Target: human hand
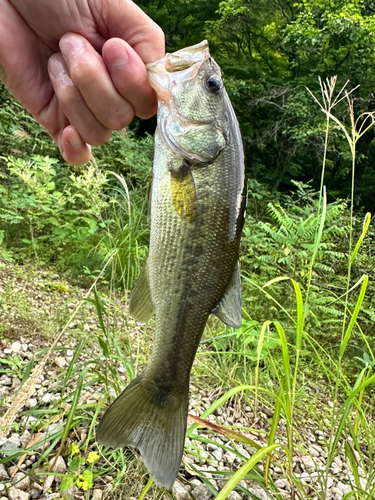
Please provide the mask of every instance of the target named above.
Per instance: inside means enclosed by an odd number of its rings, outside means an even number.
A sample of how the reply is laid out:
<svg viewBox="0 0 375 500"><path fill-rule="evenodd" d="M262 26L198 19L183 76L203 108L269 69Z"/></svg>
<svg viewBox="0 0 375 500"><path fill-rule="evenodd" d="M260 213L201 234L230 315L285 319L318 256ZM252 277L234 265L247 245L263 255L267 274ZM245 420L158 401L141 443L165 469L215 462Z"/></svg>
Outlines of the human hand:
<svg viewBox="0 0 375 500"><path fill-rule="evenodd" d="M118 130L128 125L135 115L145 119L156 113L156 96L149 84L144 63L164 57L164 36L162 31L142 10L129 0L0 0L0 78L8 89L16 98L50 134L57 143L65 160L74 164L84 163L91 158L91 145L99 145L108 140L113 130Z"/></svg>

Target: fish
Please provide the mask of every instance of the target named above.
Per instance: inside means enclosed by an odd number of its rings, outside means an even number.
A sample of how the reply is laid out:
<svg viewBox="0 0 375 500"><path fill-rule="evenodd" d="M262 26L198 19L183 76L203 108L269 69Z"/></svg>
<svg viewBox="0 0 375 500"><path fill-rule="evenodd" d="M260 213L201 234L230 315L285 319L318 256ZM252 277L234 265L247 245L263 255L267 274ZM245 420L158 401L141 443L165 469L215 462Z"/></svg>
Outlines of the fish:
<svg viewBox="0 0 375 500"><path fill-rule="evenodd" d="M239 262L239 247L244 221L246 201L245 161L239 125L224 85L220 67L210 55L208 43L205 39L201 43L165 55L162 59L146 65L150 83L158 96L158 105L151 199L151 227L148 259L136 282L130 298L129 314L139 322L147 322L155 313L155 337L151 355L147 365L110 406L102 417L96 432L97 441L112 448L131 446L138 448L148 471L158 485L171 490L179 471L184 448L189 400L189 380L193 362L209 316L214 314L230 327L239 328L241 324L241 286Z"/></svg>

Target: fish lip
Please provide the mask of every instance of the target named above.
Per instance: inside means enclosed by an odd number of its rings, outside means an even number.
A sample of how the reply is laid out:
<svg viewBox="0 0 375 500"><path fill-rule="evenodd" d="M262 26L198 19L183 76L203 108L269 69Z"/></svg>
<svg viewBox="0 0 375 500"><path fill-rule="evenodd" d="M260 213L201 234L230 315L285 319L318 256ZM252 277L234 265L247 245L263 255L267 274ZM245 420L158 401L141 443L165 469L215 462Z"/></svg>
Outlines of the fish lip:
<svg viewBox="0 0 375 500"><path fill-rule="evenodd" d="M164 57L160 59L155 61L151 61L145 64L147 71L152 70L153 67L166 60L167 57L171 55L179 55L184 56L188 54L200 54L204 57L200 58L203 60L209 57L209 48L207 39L199 43L189 47L180 49L172 53L166 53ZM195 63L200 61L199 58Z"/></svg>
<svg viewBox="0 0 375 500"><path fill-rule="evenodd" d="M193 77L198 73L200 68L204 61L210 57L209 49L207 39L193 46L181 49L172 53L167 53L162 59L146 63L146 67L148 74L149 81L151 86L156 92L159 98L168 104L172 96L171 88L175 84L176 80L188 78L189 72Z"/></svg>

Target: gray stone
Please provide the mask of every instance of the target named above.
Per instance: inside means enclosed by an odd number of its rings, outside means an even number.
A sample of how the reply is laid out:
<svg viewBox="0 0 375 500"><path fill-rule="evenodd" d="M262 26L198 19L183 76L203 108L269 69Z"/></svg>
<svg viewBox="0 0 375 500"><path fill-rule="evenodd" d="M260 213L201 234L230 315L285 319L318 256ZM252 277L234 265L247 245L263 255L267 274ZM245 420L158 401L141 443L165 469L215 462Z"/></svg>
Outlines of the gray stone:
<svg viewBox="0 0 375 500"><path fill-rule="evenodd" d="M59 456L57 459L53 469L53 472L60 473L64 473L67 471L67 467L63 457ZM55 461L55 457L49 461L50 470Z"/></svg>
<svg viewBox="0 0 375 500"><path fill-rule="evenodd" d="M44 492L48 491L49 489L52 485L54 481L55 477L56 476L50 475L48 475L44 481L43 488Z"/></svg>
<svg viewBox="0 0 375 500"><path fill-rule="evenodd" d="M40 497L41 493L41 492L34 488L32 488L29 492L31 500L36 500Z"/></svg>
<svg viewBox="0 0 375 500"><path fill-rule="evenodd" d="M312 457L319 457L320 455L320 450L318 446L316 445L311 445L309 448L309 452Z"/></svg>
<svg viewBox="0 0 375 500"><path fill-rule="evenodd" d="M205 485L201 484L201 485L196 487L192 490L191 495L195 500L210 500L213 496L210 491L209 491Z"/></svg>
<svg viewBox="0 0 375 500"><path fill-rule="evenodd" d="M338 481L336 485L336 487L342 491L344 495L348 494L348 493L353 491L351 486L343 483L340 481Z"/></svg>
<svg viewBox="0 0 375 500"><path fill-rule="evenodd" d="M5 374L0 377L1 384L7 386L11 386L12 382L11 378Z"/></svg>
<svg viewBox="0 0 375 500"><path fill-rule="evenodd" d="M304 471L310 473L314 472L315 470L315 463L313 460L310 456L302 456L301 458L303 466Z"/></svg>
<svg viewBox="0 0 375 500"><path fill-rule="evenodd" d="M236 458L236 455L233 453L229 451L228 450L225 454L224 458L228 463L233 464Z"/></svg>
<svg viewBox="0 0 375 500"><path fill-rule="evenodd" d="M31 439L32 438L32 434L26 429L23 433L20 438L20 442L23 448L25 448Z"/></svg>
<svg viewBox="0 0 375 500"><path fill-rule="evenodd" d="M290 485L287 480L283 479L279 479L275 481L275 485L279 490L282 489L283 489L289 492L291 491L291 489Z"/></svg>
<svg viewBox="0 0 375 500"><path fill-rule="evenodd" d="M311 481L311 477L309 473L305 472L303 472L300 477L301 481L305 482L306 483L310 483Z"/></svg>
<svg viewBox="0 0 375 500"><path fill-rule="evenodd" d="M335 462L334 461L331 465L330 470L333 474L337 475L341 473L342 469L342 465L341 467Z"/></svg>
<svg viewBox="0 0 375 500"><path fill-rule="evenodd" d="M211 452L213 457L219 462L223 459L223 450L221 448L217 447L217 449Z"/></svg>
<svg viewBox="0 0 375 500"><path fill-rule="evenodd" d="M241 500L242 497L241 496L239 493L233 490L227 497L228 500Z"/></svg>
<svg viewBox="0 0 375 500"><path fill-rule="evenodd" d="M7 481L9 478L9 476L4 465L2 464L0 464L0 481Z"/></svg>
<svg viewBox="0 0 375 500"><path fill-rule="evenodd" d="M8 496L9 500L29 500L30 496L29 493L27 493L13 486L9 488L8 492Z"/></svg>
<svg viewBox="0 0 375 500"><path fill-rule="evenodd" d="M20 472L16 473L12 480L13 484L19 489L24 491L28 489L30 486L30 477L23 472Z"/></svg>
<svg viewBox="0 0 375 500"><path fill-rule="evenodd" d="M175 494L177 498L177 500L191 500L191 497L189 493L185 488L180 482L176 480L173 486Z"/></svg>
<svg viewBox="0 0 375 500"><path fill-rule="evenodd" d="M37 398L30 398L25 404L26 407L31 408L35 407L38 403L38 402Z"/></svg>
<svg viewBox="0 0 375 500"><path fill-rule="evenodd" d="M13 443L15 446L20 447L21 445L20 437L18 433L14 433L8 438L8 442Z"/></svg>
<svg viewBox="0 0 375 500"><path fill-rule="evenodd" d="M21 351L22 347L20 342L16 341L12 343L11 348L12 352L15 353L19 353Z"/></svg>
<svg viewBox="0 0 375 500"><path fill-rule="evenodd" d="M267 494L263 489L253 489L255 490L250 489L251 492L257 499L262 500L271 500L269 496Z"/></svg>
<svg viewBox="0 0 375 500"><path fill-rule="evenodd" d="M21 449L13 443L7 440L1 447L0 450L0 454L4 455L5 456L10 456L14 454Z"/></svg>
<svg viewBox="0 0 375 500"><path fill-rule="evenodd" d="M91 500L101 500L103 496L103 491L100 489L94 489L92 493Z"/></svg>
<svg viewBox="0 0 375 500"><path fill-rule="evenodd" d="M51 403L52 397L53 399L53 394L46 392L48 393L45 393L41 400L43 403L48 404L50 401Z"/></svg>
<svg viewBox="0 0 375 500"><path fill-rule="evenodd" d="M60 356L61 357L57 357L54 359L54 363L60 368L65 368L67 366L67 362L65 358Z"/></svg>
<svg viewBox="0 0 375 500"><path fill-rule="evenodd" d="M344 494L339 488L335 487L332 487L329 493L330 493L330 498L333 500L342 500L343 496L344 498Z"/></svg>

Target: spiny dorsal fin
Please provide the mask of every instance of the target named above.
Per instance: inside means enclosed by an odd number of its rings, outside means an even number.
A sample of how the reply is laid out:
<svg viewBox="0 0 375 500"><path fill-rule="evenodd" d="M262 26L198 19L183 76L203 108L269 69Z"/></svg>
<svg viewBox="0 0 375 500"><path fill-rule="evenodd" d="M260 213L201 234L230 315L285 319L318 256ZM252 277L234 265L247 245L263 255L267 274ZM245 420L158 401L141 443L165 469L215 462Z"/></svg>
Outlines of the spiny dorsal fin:
<svg viewBox="0 0 375 500"><path fill-rule="evenodd" d="M147 261L145 266L142 270L136 282L130 298L129 311L130 315L136 320L140 322L147 322L151 317L155 309L152 301L149 281L148 270L148 265Z"/></svg>
<svg viewBox="0 0 375 500"><path fill-rule="evenodd" d="M237 263L226 291L217 307L211 312L227 325L233 328L239 328L241 325L241 318L242 314L241 307L241 283L239 263Z"/></svg>

